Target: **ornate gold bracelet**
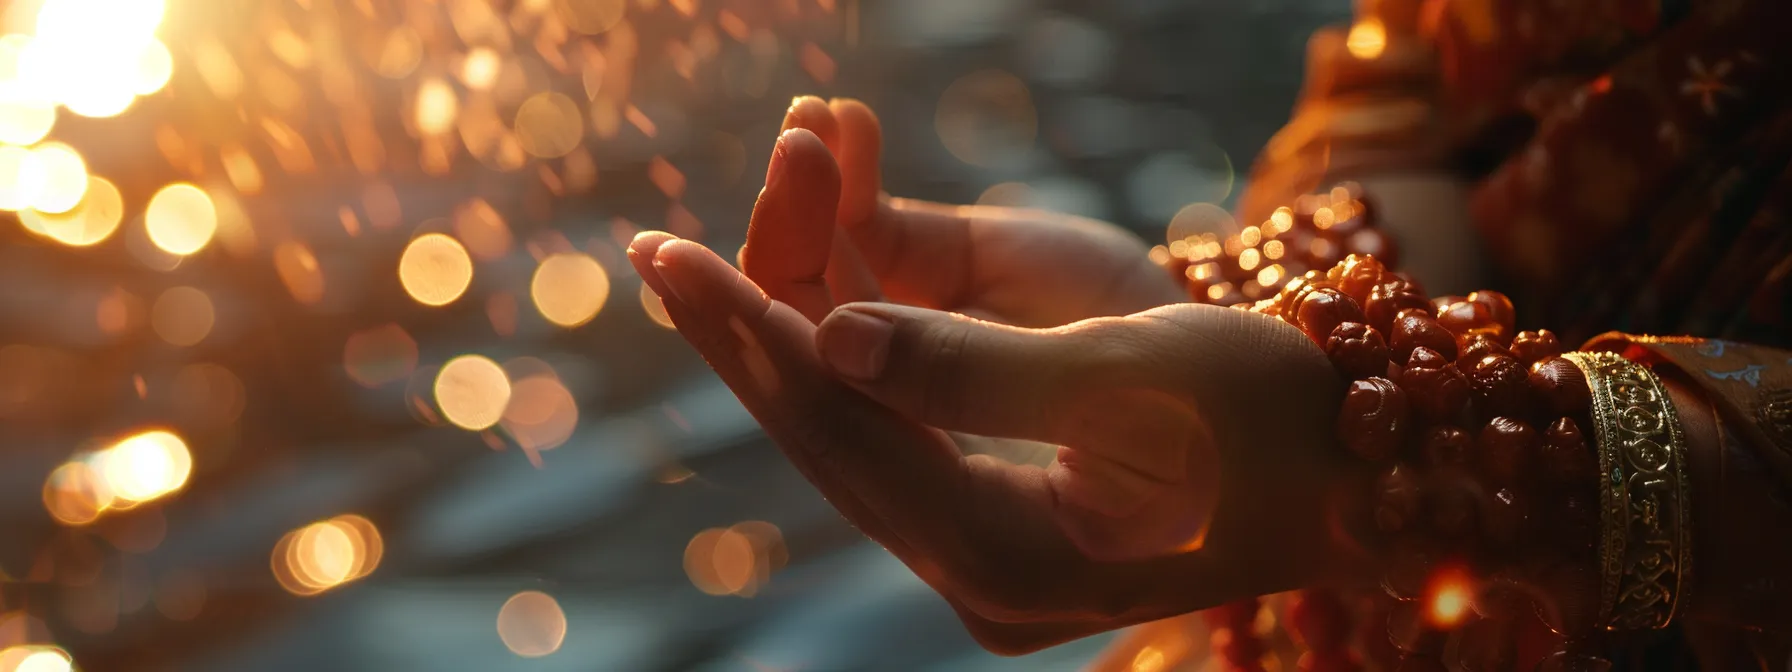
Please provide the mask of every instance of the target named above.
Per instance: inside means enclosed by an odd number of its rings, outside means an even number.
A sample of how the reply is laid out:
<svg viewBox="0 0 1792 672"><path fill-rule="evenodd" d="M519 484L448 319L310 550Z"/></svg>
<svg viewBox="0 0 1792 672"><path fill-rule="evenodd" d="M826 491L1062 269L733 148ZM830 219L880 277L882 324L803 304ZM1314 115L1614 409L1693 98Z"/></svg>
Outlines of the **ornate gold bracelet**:
<svg viewBox="0 0 1792 672"><path fill-rule="evenodd" d="M1601 602L1598 622L1608 630L1664 628L1671 622L1681 601L1691 567L1691 533L1685 440L1679 417L1659 378L1646 367L1611 353L1573 352L1564 355L1585 373L1593 397L1592 418L1596 433L1601 477Z"/></svg>

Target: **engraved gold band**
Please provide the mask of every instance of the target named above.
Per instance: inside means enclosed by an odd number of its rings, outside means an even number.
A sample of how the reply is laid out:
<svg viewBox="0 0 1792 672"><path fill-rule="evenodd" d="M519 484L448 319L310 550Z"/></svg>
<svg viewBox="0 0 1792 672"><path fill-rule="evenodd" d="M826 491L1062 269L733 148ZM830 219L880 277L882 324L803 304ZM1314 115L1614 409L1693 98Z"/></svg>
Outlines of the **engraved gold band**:
<svg viewBox="0 0 1792 672"><path fill-rule="evenodd" d="M1611 353L1574 352L1563 355L1581 369L1589 382L1601 477L1601 602L1598 622L1608 630L1666 628L1676 613L1691 567L1691 534L1685 440L1679 417L1659 378L1646 367Z"/></svg>

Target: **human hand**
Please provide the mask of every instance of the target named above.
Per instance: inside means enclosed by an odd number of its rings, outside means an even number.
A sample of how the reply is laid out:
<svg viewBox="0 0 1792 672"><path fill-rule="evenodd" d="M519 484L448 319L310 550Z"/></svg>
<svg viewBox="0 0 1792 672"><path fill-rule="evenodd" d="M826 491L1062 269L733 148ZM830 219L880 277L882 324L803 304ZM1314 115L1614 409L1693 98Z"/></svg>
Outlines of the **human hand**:
<svg viewBox="0 0 1792 672"><path fill-rule="evenodd" d="M1371 475L1344 456L1331 439L1340 386L1325 357L1295 329L1269 317L1233 310L1185 304L1047 329L1020 329L921 308L865 303L834 308L813 282L785 294L828 316L819 327L699 245L649 232L630 245L630 257L686 338L702 353L795 465L855 526L890 550L947 599L979 641L996 652L1019 653L1102 631L1312 583L1358 576L1365 558L1349 546L1340 521L1342 496L1365 492ZM946 430L1062 444L1057 461L1045 469L962 455Z"/></svg>
<svg viewBox="0 0 1792 672"><path fill-rule="evenodd" d="M1041 210L987 206L955 206L883 196L879 163L882 143L880 125L873 111L859 101L802 97L793 102L784 124L787 135L780 140L739 261L747 276L813 320L819 320L835 302L886 301L953 311L1023 326L1057 326L1089 317L1123 315L1185 299L1171 279L1147 259L1145 244L1113 224Z"/></svg>

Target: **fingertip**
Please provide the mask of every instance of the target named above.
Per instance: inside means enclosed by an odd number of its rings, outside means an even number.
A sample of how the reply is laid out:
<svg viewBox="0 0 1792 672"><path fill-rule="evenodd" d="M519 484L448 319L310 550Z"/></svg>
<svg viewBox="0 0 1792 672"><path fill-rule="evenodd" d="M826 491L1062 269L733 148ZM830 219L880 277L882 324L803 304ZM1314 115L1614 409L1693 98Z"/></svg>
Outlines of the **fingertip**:
<svg viewBox="0 0 1792 672"><path fill-rule="evenodd" d="M630 262L637 273L650 288L663 299L673 297L654 264L654 260L660 248L667 243L678 239L667 232L654 230L641 232L632 239L626 250Z"/></svg>
<svg viewBox="0 0 1792 672"><path fill-rule="evenodd" d="M816 96L807 95L794 98L787 112L781 131L786 131L799 128L810 131L823 141L824 145L830 148L836 147L839 137L839 127L829 103Z"/></svg>

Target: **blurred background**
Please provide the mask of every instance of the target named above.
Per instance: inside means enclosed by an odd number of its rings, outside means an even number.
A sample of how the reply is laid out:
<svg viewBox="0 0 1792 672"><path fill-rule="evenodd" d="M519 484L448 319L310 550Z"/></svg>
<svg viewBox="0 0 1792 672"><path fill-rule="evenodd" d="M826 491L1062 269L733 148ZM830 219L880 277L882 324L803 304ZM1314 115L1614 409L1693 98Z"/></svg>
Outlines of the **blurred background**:
<svg viewBox="0 0 1792 672"><path fill-rule="evenodd" d="M1347 0L15 0L0 8L0 486L0 672L83 670L1079 670L1108 642L1101 636L1014 660L984 654L930 589L841 520L780 456L644 293L621 250L637 230L662 228L732 253L738 246L784 111L795 94L865 99L883 118L887 190L910 198L1042 206L1112 220L1157 243L1176 212L1198 202L1229 207L1258 148L1288 117L1309 32L1348 19Z"/></svg>

